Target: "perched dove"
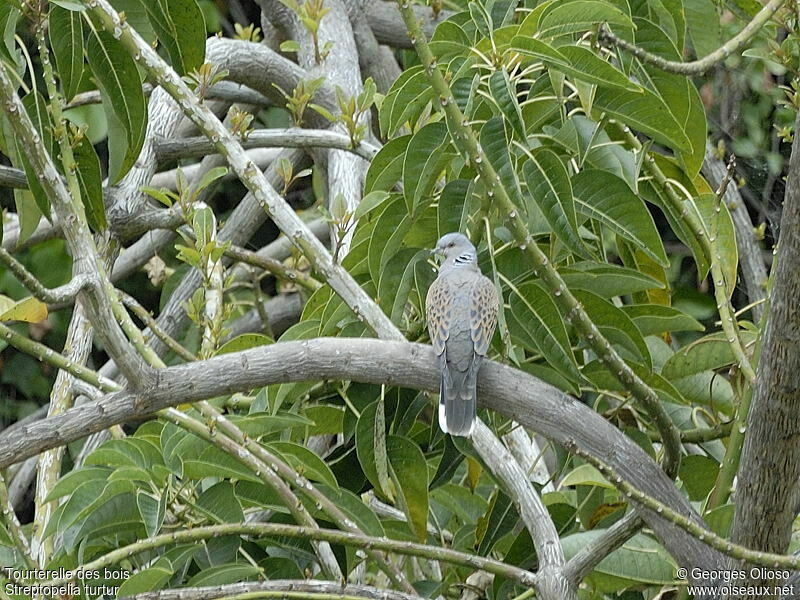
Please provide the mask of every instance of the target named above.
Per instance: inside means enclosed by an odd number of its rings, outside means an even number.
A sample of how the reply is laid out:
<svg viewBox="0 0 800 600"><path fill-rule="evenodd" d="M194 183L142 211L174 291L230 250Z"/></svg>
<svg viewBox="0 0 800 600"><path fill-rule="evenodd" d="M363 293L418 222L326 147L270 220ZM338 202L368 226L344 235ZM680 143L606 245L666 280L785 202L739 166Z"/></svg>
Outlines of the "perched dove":
<svg viewBox="0 0 800 600"><path fill-rule="evenodd" d="M430 286L426 301L428 328L433 348L438 356L441 375L439 415L439 423L443 432L458 436L469 436L473 429L476 417L476 381L481 362L488 350L497 321L498 299L493 282L483 275L478 267L476 249L467 237L459 233L449 233L440 238L433 252L445 256L437 278Z"/></svg>

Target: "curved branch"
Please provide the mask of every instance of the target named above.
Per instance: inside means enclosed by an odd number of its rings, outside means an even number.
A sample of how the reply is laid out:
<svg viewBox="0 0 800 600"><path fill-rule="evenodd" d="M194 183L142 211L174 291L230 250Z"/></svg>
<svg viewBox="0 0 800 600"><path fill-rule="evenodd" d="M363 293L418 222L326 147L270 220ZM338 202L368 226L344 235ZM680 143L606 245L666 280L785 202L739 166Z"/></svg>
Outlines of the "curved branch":
<svg viewBox="0 0 800 600"><path fill-rule="evenodd" d="M685 75L700 75L732 55L738 52L752 40L782 5L786 3L786 0L770 0L739 33L719 48L701 59L689 62L670 61L660 56L649 52L615 35L603 23L598 33L598 39L602 44L616 46L632 54L641 60L665 71Z"/></svg>
<svg viewBox="0 0 800 600"><path fill-rule="evenodd" d="M356 584L343 584L338 581L300 580L272 580L266 581L237 583L208 587L199 587L163 590L141 593L131 596L121 597L117 600L212 600L231 597L237 594L265 592L279 592L299 594L305 594L304 598L308 598L308 594L330 594L332 599L349 596L371 600L422 600L422 597L397 591Z"/></svg>
<svg viewBox="0 0 800 600"><path fill-rule="evenodd" d="M269 384L322 379L340 379L401 386L432 391L438 390L440 376L430 347L406 342L390 342L372 339L323 338L280 343L159 370L155 384L141 394L122 392L110 394L100 401L71 409L56 417L39 421L0 435L0 469L46 449L75 440L115 424L142 417L168 406L248 390ZM513 419L559 444L572 442L591 455L600 457L637 488L698 523L702 523L688 502L663 472L642 449L587 406L557 389L521 371L488 361L481 369L478 388L481 404ZM694 538L680 531L653 511L642 510L641 515L681 564L709 568L721 568L725 559Z"/></svg>
<svg viewBox="0 0 800 600"><path fill-rule="evenodd" d="M575 586L565 578L563 573L564 559L563 551L557 530L548 511L519 464L482 420L478 419L470 439L481 457L488 465L492 473L508 492L509 496L514 502L526 527L531 534L539 564L537 594L546 600L553 599L564 600L577 598Z"/></svg>
<svg viewBox="0 0 800 600"><path fill-rule="evenodd" d="M354 148L349 136L337 131L291 128L289 129L261 129L250 132L245 140L241 140L242 147L246 149L267 147L318 148L330 148L348 151L366 160L371 160L380 149L369 143L363 141ZM216 153L215 145L205 136L177 139L159 139L156 143L157 159L161 164L182 158L194 158Z"/></svg>

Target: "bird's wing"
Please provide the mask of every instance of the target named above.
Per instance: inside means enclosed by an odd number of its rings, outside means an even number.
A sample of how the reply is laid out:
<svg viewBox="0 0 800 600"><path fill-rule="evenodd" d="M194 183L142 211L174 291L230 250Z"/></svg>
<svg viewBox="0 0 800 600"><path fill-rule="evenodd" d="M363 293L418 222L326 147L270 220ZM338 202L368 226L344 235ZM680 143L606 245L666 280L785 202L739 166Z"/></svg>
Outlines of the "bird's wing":
<svg viewBox="0 0 800 600"><path fill-rule="evenodd" d="M475 353L481 356L486 356L496 326L499 303L496 289L492 281L483 275L479 275L471 289L470 328Z"/></svg>
<svg viewBox="0 0 800 600"><path fill-rule="evenodd" d="M453 296L452 289L446 278L438 277L429 288L426 300L426 311L430 338L436 354L441 356L445 350L445 346L450 334L453 310Z"/></svg>

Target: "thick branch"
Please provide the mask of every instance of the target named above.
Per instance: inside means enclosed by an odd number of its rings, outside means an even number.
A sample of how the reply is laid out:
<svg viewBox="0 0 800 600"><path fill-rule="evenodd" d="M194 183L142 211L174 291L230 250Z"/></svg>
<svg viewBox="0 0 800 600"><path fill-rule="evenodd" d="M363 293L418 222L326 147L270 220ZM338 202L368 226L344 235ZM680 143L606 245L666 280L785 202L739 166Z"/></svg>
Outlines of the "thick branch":
<svg viewBox="0 0 800 600"><path fill-rule="evenodd" d="M770 296L769 318L765 330L761 355L738 477L736 509L732 537L735 542L749 547L772 552L784 552L788 547L800 497L800 421L797 417L798 397L800 390L800 312L797 307L800 294L800 196L800 136L795 136L789 165L776 262L772 276L773 286ZM800 115L794 126L800 128Z"/></svg>
<svg viewBox="0 0 800 600"><path fill-rule="evenodd" d="M304 594L307 596L293 596L308 598L307 594L330 594L332 599L349 596L371 600L422 600L422 597L392 590L382 589L364 585L346 584L336 581L304 580L272 580L268 581L235 583L210 587L199 587L153 591L119 598L118 600L212 600L231 597L236 594L264 592L279 592Z"/></svg>
<svg viewBox="0 0 800 600"><path fill-rule="evenodd" d="M440 376L431 349L424 345L366 339L322 339L281 343L160 370L156 385L140 396L127 392L111 394L99 402L72 409L55 418L37 422L0 435L0 468L57 445L64 444L115 424L144 416L167 406L248 390L270 384L305 380L342 379L438 391ZM699 523L699 519L685 498L646 453L590 408L553 387L523 372L491 362L482 367L478 392L482 404L516 420L526 427L562 444L571 440L586 452L602 459L639 489ZM719 569L723 558L695 539L683 533L651 511L642 511L641 515L681 564Z"/></svg>

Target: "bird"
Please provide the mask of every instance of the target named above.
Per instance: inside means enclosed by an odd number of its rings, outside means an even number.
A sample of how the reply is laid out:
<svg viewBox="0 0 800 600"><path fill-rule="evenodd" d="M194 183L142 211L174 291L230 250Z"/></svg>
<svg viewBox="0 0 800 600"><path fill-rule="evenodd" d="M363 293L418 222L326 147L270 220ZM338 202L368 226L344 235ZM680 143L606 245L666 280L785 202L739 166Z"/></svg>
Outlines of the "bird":
<svg viewBox="0 0 800 600"><path fill-rule="evenodd" d="M472 433L476 420L476 389L477 377L482 360L486 355L496 326L499 307L498 295L493 282L482 273L478 265L476 248L465 235L453 231L441 237L432 253L444 256L436 278L429 288L426 299L426 311L428 330L433 348L438 358L440 373L439 425L443 432L456 436L467 437Z"/></svg>

